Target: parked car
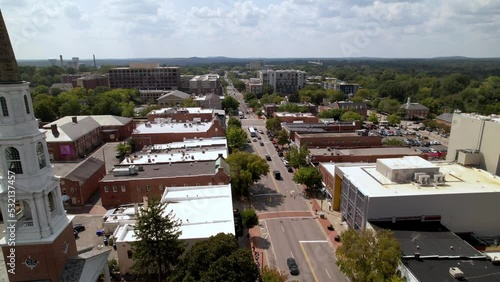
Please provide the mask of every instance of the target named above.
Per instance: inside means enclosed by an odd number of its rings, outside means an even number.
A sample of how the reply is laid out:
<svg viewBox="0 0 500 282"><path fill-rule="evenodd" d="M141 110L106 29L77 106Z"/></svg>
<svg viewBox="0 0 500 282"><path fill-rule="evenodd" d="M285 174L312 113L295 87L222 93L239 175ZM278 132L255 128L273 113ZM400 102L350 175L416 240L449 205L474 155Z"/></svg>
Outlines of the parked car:
<svg viewBox="0 0 500 282"><path fill-rule="evenodd" d="M288 172L293 172L293 170L291 166L286 166Z"/></svg>
<svg viewBox="0 0 500 282"><path fill-rule="evenodd" d="M289 269L290 273L290 274L295 275L299 275L299 269L297 264L294 258L288 258L287 261L287 265Z"/></svg>
<svg viewBox="0 0 500 282"><path fill-rule="evenodd" d="M262 142L260 142L260 146L264 146L264 143Z"/></svg>
<svg viewBox="0 0 500 282"><path fill-rule="evenodd" d="M85 231L85 226L81 224L76 224L72 227L74 227L74 231L81 232Z"/></svg>
<svg viewBox="0 0 500 282"><path fill-rule="evenodd" d="M255 138L253 138L253 142L257 142L257 139Z"/></svg>

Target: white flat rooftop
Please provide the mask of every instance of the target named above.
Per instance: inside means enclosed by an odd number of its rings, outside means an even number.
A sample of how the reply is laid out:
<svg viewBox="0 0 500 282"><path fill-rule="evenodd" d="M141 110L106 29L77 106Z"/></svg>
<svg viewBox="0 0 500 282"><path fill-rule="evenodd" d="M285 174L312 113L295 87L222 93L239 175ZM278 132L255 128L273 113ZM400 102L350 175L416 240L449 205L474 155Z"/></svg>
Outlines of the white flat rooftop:
<svg viewBox="0 0 500 282"><path fill-rule="evenodd" d="M214 122L203 122L199 123L159 123L161 124L155 123L149 123L148 127L144 124L137 126L133 133L136 134L159 133L188 133L205 132L209 130L213 123Z"/></svg>
<svg viewBox="0 0 500 282"><path fill-rule="evenodd" d="M162 114L166 113L187 112L191 114L202 113L212 113L215 111L212 109L207 109L199 107L190 107L186 108L177 108L179 109L173 108L164 108L156 110L152 110L149 114Z"/></svg>
<svg viewBox="0 0 500 282"><path fill-rule="evenodd" d="M221 233L235 234L233 209L231 191L231 184L225 185L199 186L173 187L166 188L161 201L168 203L166 213L172 212L175 218L181 221L180 229L183 233L179 236L181 240L196 239L203 239ZM114 232L118 242L125 241L131 242L136 240L132 225L122 225Z"/></svg>
<svg viewBox="0 0 500 282"><path fill-rule="evenodd" d="M227 148L222 148L206 148L200 149L196 151L171 151L167 153L136 154L138 157L129 157L124 159L121 163L121 165L127 165L131 164L138 165L142 164L171 163L187 161L203 161L216 160L221 153L224 158L227 158L228 152Z"/></svg>
<svg viewBox="0 0 500 282"><path fill-rule="evenodd" d="M480 169L468 168L457 164L443 163L434 163L435 166L439 168L439 172L445 176L445 184L436 186L421 186L414 183L399 184L392 182L376 170L375 164L369 164L358 166L342 166L342 164L338 164L338 169L344 174L344 178L347 177L365 195L372 197L386 197L403 196L453 194L486 193L500 193L500 178Z"/></svg>
<svg viewBox="0 0 500 282"><path fill-rule="evenodd" d="M434 168L437 166L436 165L420 157L416 156L406 156L402 158L388 158L378 159L377 162L380 163L384 164L384 165L393 169L403 169L426 168Z"/></svg>
<svg viewBox="0 0 500 282"><path fill-rule="evenodd" d="M316 117L312 114L310 113L299 113L281 112L276 112L275 115L279 117Z"/></svg>
<svg viewBox="0 0 500 282"><path fill-rule="evenodd" d="M155 144L147 149L156 150L179 149L186 148L192 148L212 146L227 146L227 139L224 137L213 137L211 138L189 139L187 139L181 142L174 142L166 144Z"/></svg>

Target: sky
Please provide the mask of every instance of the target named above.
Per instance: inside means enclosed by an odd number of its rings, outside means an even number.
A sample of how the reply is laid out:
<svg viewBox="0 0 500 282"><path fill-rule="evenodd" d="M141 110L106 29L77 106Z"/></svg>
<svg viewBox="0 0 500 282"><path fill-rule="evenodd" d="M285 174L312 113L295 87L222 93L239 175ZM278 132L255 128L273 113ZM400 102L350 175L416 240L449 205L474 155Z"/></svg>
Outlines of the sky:
<svg viewBox="0 0 500 282"><path fill-rule="evenodd" d="M164 58L221 56L241 58L295 58L304 57L335 58L346 57L425 58L447 56L488 57L500 57L500 0L417 0L409 1L387 0L287 0L283 1L267 0L237 1L233 0L18 0L0 0L0 8L7 26L17 59L40 59L80 57L80 59L99 58L144 58L159 57Z"/></svg>

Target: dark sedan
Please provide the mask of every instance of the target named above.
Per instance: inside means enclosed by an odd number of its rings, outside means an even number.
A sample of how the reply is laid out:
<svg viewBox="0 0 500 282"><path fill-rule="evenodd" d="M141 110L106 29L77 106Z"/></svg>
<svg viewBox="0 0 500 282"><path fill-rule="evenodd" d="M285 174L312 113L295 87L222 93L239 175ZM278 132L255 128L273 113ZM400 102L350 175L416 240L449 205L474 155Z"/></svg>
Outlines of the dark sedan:
<svg viewBox="0 0 500 282"><path fill-rule="evenodd" d="M299 275L299 269L297 264L294 258L288 258L287 261L287 265L289 269L290 273L290 274L295 275Z"/></svg>

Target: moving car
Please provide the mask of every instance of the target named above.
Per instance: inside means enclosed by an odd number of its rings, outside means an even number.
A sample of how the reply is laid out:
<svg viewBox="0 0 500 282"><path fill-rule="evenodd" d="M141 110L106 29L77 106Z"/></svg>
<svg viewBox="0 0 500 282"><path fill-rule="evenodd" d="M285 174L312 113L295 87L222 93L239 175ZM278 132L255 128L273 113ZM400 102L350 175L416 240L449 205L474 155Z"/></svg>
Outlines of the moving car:
<svg viewBox="0 0 500 282"><path fill-rule="evenodd" d="M264 143L262 142L260 142L260 146L264 146Z"/></svg>
<svg viewBox="0 0 500 282"><path fill-rule="evenodd" d="M271 161L271 159L270 155L266 154L265 157L267 161Z"/></svg>
<svg viewBox="0 0 500 282"><path fill-rule="evenodd" d="M276 171L273 171L274 178L277 180L281 179L281 175L279 171L278 170L274 170Z"/></svg>
<svg viewBox="0 0 500 282"><path fill-rule="evenodd" d="M289 269L290 273L290 274L295 275L299 275L299 269L297 264L294 258L288 258L287 261L287 265Z"/></svg>

